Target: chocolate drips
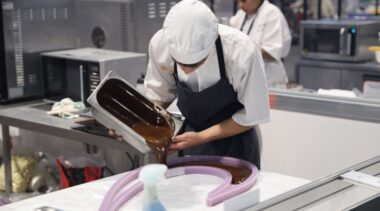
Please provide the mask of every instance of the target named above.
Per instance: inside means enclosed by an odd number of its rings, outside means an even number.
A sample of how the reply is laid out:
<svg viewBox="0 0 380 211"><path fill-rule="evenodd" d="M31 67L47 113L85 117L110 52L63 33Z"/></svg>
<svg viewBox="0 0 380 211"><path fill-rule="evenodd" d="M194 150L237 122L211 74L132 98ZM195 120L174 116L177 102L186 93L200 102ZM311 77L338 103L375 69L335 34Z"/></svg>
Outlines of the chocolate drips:
<svg viewBox="0 0 380 211"><path fill-rule="evenodd" d="M120 80L116 79L108 79L97 93L97 99L100 105L106 110L143 137L156 156L156 161L160 163L166 164L167 155L167 151L171 143L174 132L174 123L170 116L163 115L159 107L156 106L135 90ZM251 170L243 167L227 165L222 163L207 161L198 161L177 165L180 166L209 166L223 169L231 173L232 177L232 184L238 184L243 182L252 174ZM170 166L174 168L178 166Z"/></svg>
<svg viewBox="0 0 380 211"><path fill-rule="evenodd" d="M252 173L250 169L238 166L234 166L228 165L222 163L207 161L193 161L195 162L191 162L183 164L177 165L180 166L204 166L220 168L225 170L232 174L232 184L239 184L245 181L251 174ZM176 166L171 166L174 167L178 167Z"/></svg>

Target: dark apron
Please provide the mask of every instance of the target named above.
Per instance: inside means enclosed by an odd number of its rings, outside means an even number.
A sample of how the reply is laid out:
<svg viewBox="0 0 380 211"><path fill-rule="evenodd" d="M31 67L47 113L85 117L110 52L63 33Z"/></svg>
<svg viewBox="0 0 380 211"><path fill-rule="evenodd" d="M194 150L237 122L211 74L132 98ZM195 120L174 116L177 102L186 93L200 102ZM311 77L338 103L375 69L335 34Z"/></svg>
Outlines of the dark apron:
<svg viewBox="0 0 380 211"><path fill-rule="evenodd" d="M214 85L199 92L194 92L190 89L184 83L179 80L177 70L177 64L174 62L174 74L177 90L177 95L178 99L177 104L178 108L186 119L183 127L179 134L189 131L194 131L199 132L225 120L231 118L234 113L243 108L243 105L238 101L236 93L226 77L226 73L222 45L220 37L216 41L216 46L221 79ZM251 162L260 168L260 158L258 138L255 129L251 129L240 134L230 137L224 139L216 140L184 150L179 153L180 156L191 155L208 155L227 156L246 160Z"/></svg>

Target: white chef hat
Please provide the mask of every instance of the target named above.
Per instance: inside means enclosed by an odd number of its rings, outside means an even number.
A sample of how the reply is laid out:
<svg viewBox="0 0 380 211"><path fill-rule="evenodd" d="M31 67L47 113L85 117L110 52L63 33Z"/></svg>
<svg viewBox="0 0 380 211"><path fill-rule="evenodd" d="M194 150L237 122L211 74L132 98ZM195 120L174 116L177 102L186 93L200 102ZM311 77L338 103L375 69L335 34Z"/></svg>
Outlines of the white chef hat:
<svg viewBox="0 0 380 211"><path fill-rule="evenodd" d="M182 0L173 7L166 16L163 26L164 35L167 40L170 54L177 61L184 64L193 64L199 62L207 56L215 45L214 44L218 36L218 24L217 19L213 12L203 2L196 0Z"/></svg>

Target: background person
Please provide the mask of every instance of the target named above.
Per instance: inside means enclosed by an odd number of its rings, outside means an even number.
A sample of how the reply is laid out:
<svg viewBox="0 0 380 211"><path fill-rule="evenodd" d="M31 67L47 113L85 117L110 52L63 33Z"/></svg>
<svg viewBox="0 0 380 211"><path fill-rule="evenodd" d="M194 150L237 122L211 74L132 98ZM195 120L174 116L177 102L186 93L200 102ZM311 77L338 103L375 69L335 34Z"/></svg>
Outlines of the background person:
<svg viewBox="0 0 380 211"><path fill-rule="evenodd" d="M266 0L237 0L240 9L237 12L230 20L230 25L235 28L240 30L245 33L260 47L265 64L265 68L267 80L270 87L284 87L288 81L288 79L282 59L288 55L291 45L291 34L286 20L280 9Z"/></svg>

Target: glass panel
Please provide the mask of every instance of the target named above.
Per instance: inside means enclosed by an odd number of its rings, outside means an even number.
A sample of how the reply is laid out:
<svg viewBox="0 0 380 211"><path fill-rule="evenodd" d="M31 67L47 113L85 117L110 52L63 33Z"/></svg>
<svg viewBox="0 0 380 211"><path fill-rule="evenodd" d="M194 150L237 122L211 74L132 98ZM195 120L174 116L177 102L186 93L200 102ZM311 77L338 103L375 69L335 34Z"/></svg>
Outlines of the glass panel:
<svg viewBox="0 0 380 211"><path fill-rule="evenodd" d="M335 29L318 29L312 28L310 29L306 28L305 30L304 43L304 51L307 52L329 53L335 54L339 54L339 30Z"/></svg>

